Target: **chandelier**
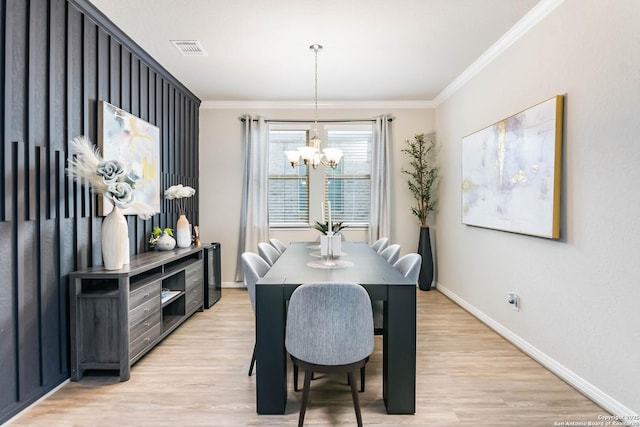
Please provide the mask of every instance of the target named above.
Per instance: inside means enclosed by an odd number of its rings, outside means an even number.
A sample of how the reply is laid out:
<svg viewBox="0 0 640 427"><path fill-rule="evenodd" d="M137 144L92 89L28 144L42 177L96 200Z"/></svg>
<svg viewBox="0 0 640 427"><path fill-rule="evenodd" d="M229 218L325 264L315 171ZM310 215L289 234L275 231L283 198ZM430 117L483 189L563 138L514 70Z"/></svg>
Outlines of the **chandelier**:
<svg viewBox="0 0 640 427"><path fill-rule="evenodd" d="M320 163L326 167L336 168L343 155L342 150L328 147L323 149L321 154L320 149L322 141L317 137L318 111L318 52L322 50L322 46L318 44L312 44L309 49L315 53L315 116L313 130L313 135L308 141L307 145L303 147L298 147L297 151L291 150L284 152L292 166L293 167L305 165L311 165L315 170ZM300 161L302 158L302 164Z"/></svg>

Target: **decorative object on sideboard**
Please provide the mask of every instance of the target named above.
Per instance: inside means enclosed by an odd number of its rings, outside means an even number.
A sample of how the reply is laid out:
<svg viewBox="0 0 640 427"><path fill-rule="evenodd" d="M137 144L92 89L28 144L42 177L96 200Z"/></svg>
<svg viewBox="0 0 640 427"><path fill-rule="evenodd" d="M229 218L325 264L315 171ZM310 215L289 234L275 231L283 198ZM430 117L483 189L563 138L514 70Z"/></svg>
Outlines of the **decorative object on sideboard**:
<svg viewBox="0 0 640 427"><path fill-rule="evenodd" d="M193 226L194 236L194 245L195 247L199 247L201 243L200 241L199 230L199 226L195 225Z"/></svg>
<svg viewBox="0 0 640 427"><path fill-rule="evenodd" d="M418 245L418 253L423 257L418 282L420 290L430 290L434 276L433 271L434 267L429 227L427 221L428 214L435 209L436 205L435 187L438 176L438 169L435 165L434 155L435 147L435 135L416 134L413 141L405 140L406 148L400 150L410 157L410 169L401 168L401 172L408 175L408 187L417 204L411 207L411 211L420 221L420 233Z"/></svg>
<svg viewBox="0 0 640 427"><path fill-rule="evenodd" d="M173 230L169 227L162 229L156 226L154 228L149 242L152 247L160 251L166 251L174 249L176 241L173 237Z"/></svg>
<svg viewBox="0 0 640 427"><path fill-rule="evenodd" d="M185 214L186 203L184 199L192 196L195 194L196 190L191 187L180 184L169 187L164 193L166 199L175 200L179 211L179 217L176 224L176 232L175 234L177 246L181 248L186 248L191 246L192 242L191 226Z"/></svg>
<svg viewBox="0 0 640 427"><path fill-rule="evenodd" d="M113 208L103 221L103 225L101 241L103 260L105 269L114 270L122 268L123 264L129 264L129 240L127 223L121 209L129 208L142 219L147 219L155 213L153 209L136 199L135 190L135 184L138 178L135 173L125 171L120 160L103 160L96 148L86 136L79 136L69 141L69 153L67 173L80 184L88 184L93 193L103 195L112 204Z"/></svg>

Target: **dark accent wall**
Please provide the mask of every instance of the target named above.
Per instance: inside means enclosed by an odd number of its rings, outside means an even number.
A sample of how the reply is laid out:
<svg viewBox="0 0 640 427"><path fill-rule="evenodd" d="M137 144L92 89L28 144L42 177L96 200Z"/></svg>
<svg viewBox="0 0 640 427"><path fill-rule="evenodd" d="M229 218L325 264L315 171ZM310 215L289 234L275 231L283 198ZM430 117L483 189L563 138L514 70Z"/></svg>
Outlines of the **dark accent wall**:
<svg viewBox="0 0 640 427"><path fill-rule="evenodd" d="M198 112L201 101L85 0L0 0L0 132L3 141L0 153L0 209L0 425L69 377L68 306L68 274L74 270L102 264L100 242L102 217L97 215L97 199L87 188L77 185L65 174L68 140L79 135L86 135L97 144L98 100L104 100L160 127L161 141L161 189L180 182L198 189ZM161 213L146 222L132 216L127 217L132 255L148 250L147 241L153 225L174 227L178 215L174 205L162 199ZM187 216L194 225L198 223L197 194L188 200Z"/></svg>

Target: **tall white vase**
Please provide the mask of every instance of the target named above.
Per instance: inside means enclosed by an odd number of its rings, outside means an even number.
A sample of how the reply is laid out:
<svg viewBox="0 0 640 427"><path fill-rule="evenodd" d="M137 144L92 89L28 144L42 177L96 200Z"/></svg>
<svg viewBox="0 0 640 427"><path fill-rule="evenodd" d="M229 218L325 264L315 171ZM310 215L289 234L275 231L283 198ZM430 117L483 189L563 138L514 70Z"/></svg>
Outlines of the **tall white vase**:
<svg viewBox="0 0 640 427"><path fill-rule="evenodd" d="M180 248L186 248L190 247L192 242L191 235L191 226L188 220L184 214L181 214L178 219L176 225L176 234L175 232L177 246Z"/></svg>
<svg viewBox="0 0 640 427"><path fill-rule="evenodd" d="M102 225L102 237L101 241L103 261L105 269L110 270L121 269L126 257L128 262L128 227L125 217L117 206L114 206L112 210L104 219Z"/></svg>

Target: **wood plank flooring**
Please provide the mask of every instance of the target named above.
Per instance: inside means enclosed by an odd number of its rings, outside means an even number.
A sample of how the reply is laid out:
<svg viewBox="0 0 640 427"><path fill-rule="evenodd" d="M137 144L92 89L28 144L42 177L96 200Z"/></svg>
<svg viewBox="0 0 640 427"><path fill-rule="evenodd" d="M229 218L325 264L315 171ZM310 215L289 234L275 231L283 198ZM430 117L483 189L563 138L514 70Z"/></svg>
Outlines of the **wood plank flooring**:
<svg viewBox="0 0 640 427"><path fill-rule="evenodd" d="M254 341L254 319L247 293L242 289L223 289L223 298L210 309L196 314L135 365L129 381L120 383L115 374L85 376L82 381L69 383L13 420L11 426L297 426L300 392L293 392L291 369L286 414L281 416L257 415L255 409L255 375L248 378L247 373ZM520 351L437 291L423 292L417 290L418 312L417 351L417 411L415 415L386 415L381 388L382 337L376 337L375 351L367 366L366 392L360 394L364 424L382 426L554 426L555 422L577 421L594 422L606 412ZM355 425L355 417L346 378L325 376L312 381L311 398L305 421L308 426ZM256 374L261 373L258 360Z"/></svg>

